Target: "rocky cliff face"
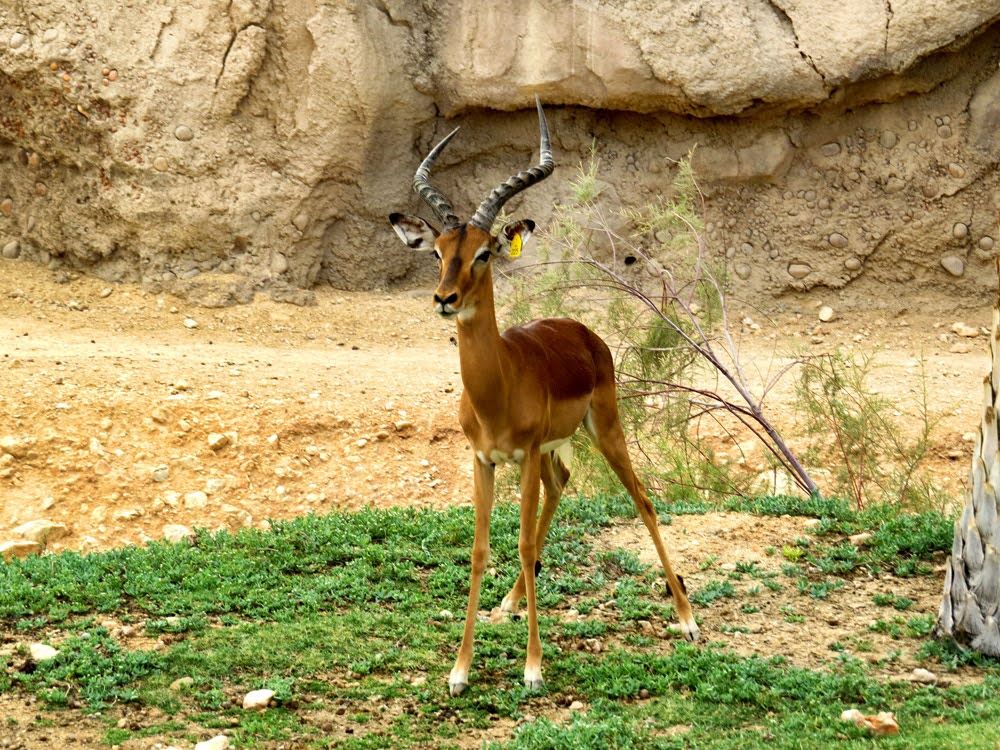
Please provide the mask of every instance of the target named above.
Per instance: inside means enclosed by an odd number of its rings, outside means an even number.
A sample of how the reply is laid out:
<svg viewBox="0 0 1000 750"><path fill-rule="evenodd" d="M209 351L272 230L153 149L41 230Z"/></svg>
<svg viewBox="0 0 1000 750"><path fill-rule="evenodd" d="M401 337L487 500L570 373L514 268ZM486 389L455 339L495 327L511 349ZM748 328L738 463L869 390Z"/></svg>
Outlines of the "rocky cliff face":
<svg viewBox="0 0 1000 750"><path fill-rule="evenodd" d="M458 123L464 127L435 172L437 182L465 216L499 180L528 163L537 137L531 96L538 92L548 107L561 171L519 201L542 224L565 191L566 176L596 147L602 177L623 205L647 203L670 188L674 162L696 146L695 166L707 197L709 245L725 255L740 294L761 299L818 286L836 288L848 303L866 304L886 284L921 282L972 301L994 284L987 261L995 249L1000 156L1000 0L746 0L726 5L699 0L620 0L613 2L517 0L501 4L425 0L36 0L0 6L0 249L4 257L84 270L111 280L139 280L217 305L245 299L258 287L296 301L316 282L351 288L380 287L427 274L429 264L400 247L384 219L389 210L423 210L409 190L414 167L432 142Z"/></svg>

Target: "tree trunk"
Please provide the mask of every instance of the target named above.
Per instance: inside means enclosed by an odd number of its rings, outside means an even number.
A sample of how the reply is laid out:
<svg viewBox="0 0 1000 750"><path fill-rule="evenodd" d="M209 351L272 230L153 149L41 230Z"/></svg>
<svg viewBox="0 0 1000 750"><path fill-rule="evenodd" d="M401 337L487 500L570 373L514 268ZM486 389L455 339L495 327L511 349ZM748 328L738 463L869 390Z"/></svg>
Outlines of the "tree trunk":
<svg viewBox="0 0 1000 750"><path fill-rule="evenodd" d="M943 595L935 631L935 636L952 638L957 642L989 656L1000 656L1000 553L1000 521L998 517L998 499L1000 495L1000 454L998 450L998 417L1000 413L1000 297L994 307L990 346L992 357L991 374L984 379L983 411L974 453L966 505L960 518L956 521L952 552L948 559Z"/></svg>

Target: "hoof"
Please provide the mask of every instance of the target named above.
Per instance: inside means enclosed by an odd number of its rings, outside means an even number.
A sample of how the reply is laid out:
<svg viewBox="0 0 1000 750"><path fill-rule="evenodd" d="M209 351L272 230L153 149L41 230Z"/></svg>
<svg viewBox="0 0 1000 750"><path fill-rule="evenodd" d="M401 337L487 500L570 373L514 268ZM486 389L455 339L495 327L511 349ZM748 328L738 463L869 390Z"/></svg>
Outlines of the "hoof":
<svg viewBox="0 0 1000 750"><path fill-rule="evenodd" d="M695 642L699 640L700 636L700 630L696 623L692 622L688 624L681 623L681 631L685 639L691 642Z"/></svg>
<svg viewBox="0 0 1000 750"><path fill-rule="evenodd" d="M544 691L544 681L541 679L525 679L525 686L528 691L532 693L538 693Z"/></svg>
<svg viewBox="0 0 1000 750"><path fill-rule="evenodd" d="M524 685L529 692L536 693L544 690L544 683L540 669L536 668L534 669L526 669L524 676Z"/></svg>
<svg viewBox="0 0 1000 750"><path fill-rule="evenodd" d="M501 601L500 610L505 613L514 614L517 612L517 602L513 600L509 594Z"/></svg>
<svg viewBox="0 0 1000 750"><path fill-rule="evenodd" d="M449 680L449 692L451 697L458 697L468 686L468 672L457 668L452 671Z"/></svg>

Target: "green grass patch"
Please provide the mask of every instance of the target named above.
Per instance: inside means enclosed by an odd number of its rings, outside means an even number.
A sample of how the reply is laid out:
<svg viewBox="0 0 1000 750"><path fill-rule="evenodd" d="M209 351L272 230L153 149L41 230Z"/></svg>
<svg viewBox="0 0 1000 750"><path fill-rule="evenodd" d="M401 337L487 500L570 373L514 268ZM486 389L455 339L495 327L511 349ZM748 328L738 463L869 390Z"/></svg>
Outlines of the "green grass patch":
<svg viewBox="0 0 1000 750"><path fill-rule="evenodd" d="M635 514L628 497L566 498L548 542L538 583L547 690L538 697L521 687L527 628L525 621L479 622L471 685L457 700L447 696L447 674L460 639L469 575L473 511L371 510L275 523L273 530L199 535L192 546L161 543L91 555L67 553L0 565L0 631L17 641L48 640L61 651L54 660L29 665L23 647L0 659L0 692L35 695L51 708L85 710L109 717L104 741L113 745L148 737L190 737L225 729L238 747L370 748L455 747L475 736L493 748L731 748L870 747L871 738L838 720L843 708L895 711L905 732L898 738L879 738L880 748L980 746L1000 717L997 664L928 640L933 617L907 612L903 598L886 595L872 601L874 632L925 644L922 657L953 668L981 670L982 681L963 688L927 688L878 680L840 644L825 671L795 668L783 660L748 657L654 633L675 617L657 566L645 566L632 551L594 551L594 534ZM830 596L859 565L894 571L905 558L924 565L945 549L936 517L897 518L877 508L858 514L838 502L811 500L804 505L821 520L817 533L788 546L784 576L808 597ZM730 610L753 614L766 606L766 592L784 588L760 563L745 562L708 580L691 592L700 618L710 618L715 603L731 598ZM491 572L483 582L482 607L495 607L518 575L517 505L500 504L494 513ZM146 638L161 638L160 650L130 648L98 624L108 618L133 624ZM133 729L115 726L117 705L157 708L158 723ZM264 687L276 690L275 704L263 712L244 712L238 705L245 692ZM788 499L764 498L742 507L757 513L783 513L793 508ZM848 552L842 536L862 529L874 533L871 548ZM811 602L803 598L799 610L786 606L777 616L804 623ZM736 623L714 623L721 631L744 632ZM592 638L604 643L600 654L585 647ZM193 680L185 689L169 687L182 676ZM567 709L577 699L585 709Z"/></svg>

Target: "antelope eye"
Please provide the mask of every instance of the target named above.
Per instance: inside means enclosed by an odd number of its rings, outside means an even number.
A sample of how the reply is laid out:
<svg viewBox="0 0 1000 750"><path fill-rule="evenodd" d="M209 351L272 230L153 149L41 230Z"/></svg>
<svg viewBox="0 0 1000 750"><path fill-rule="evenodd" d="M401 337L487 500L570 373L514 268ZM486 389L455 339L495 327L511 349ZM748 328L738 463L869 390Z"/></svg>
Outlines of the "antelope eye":
<svg viewBox="0 0 1000 750"><path fill-rule="evenodd" d="M491 250L485 250L478 255L474 261L484 263L489 260L492 254Z"/></svg>
<svg viewBox="0 0 1000 750"><path fill-rule="evenodd" d="M433 248L433 255L439 263L440 261L441 263L442 257L439 251L435 248L434 250Z"/></svg>

